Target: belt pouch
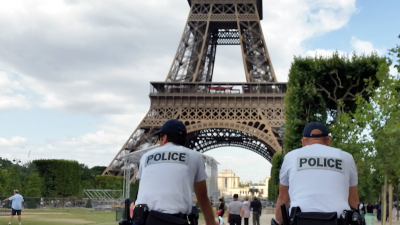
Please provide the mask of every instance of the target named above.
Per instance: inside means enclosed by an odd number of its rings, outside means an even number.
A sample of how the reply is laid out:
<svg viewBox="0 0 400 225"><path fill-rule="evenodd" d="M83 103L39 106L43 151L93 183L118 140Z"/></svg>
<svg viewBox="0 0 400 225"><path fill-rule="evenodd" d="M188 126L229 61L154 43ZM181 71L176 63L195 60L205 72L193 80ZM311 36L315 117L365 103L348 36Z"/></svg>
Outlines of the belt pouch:
<svg viewBox="0 0 400 225"><path fill-rule="evenodd" d="M188 225L188 221L175 216L155 211L150 211L147 221L146 225Z"/></svg>
<svg viewBox="0 0 400 225"><path fill-rule="evenodd" d="M142 225L146 223L147 218L149 214L148 207L146 204L138 204L140 205L136 205L133 211L133 218L132 218L137 225Z"/></svg>
<svg viewBox="0 0 400 225"><path fill-rule="evenodd" d="M289 218L289 224L291 225L295 225L296 220L295 219L297 214L301 212L301 208L299 207L292 207L291 210Z"/></svg>
<svg viewBox="0 0 400 225"><path fill-rule="evenodd" d="M336 225L338 224L337 219L337 213L335 212L328 213L316 212L298 212L296 216L296 225Z"/></svg>

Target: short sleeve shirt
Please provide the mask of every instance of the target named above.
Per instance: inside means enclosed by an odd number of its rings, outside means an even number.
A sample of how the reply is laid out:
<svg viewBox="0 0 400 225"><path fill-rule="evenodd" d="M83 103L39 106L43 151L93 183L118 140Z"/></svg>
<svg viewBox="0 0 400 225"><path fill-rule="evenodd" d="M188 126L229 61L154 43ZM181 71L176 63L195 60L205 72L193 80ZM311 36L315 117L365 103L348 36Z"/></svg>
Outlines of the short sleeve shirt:
<svg viewBox="0 0 400 225"><path fill-rule="evenodd" d="M280 183L285 186L289 186L289 195L292 206L299 206L302 212L337 212L339 216L343 210L350 209L348 204L349 188L358 184L358 178L356 166L352 155L339 149L319 144L313 144L291 151L285 157L280 172Z"/></svg>
<svg viewBox="0 0 400 225"><path fill-rule="evenodd" d="M139 192L135 205L142 204L147 204L150 210L154 210L162 213L175 214L180 213L187 214L191 213L193 200L193 187L195 182L204 181L207 177L203 157L196 151L170 143L168 143L163 146L153 149L143 155L140 162L139 169L136 178L140 180Z"/></svg>
<svg viewBox="0 0 400 225"><path fill-rule="evenodd" d="M240 215L241 213L241 209L242 211L243 206L242 202L240 202L236 200L235 200L231 202L230 202L228 206L228 210L230 211L229 213L233 215Z"/></svg>
<svg viewBox="0 0 400 225"><path fill-rule="evenodd" d="M17 210L21 210L22 208L22 202L24 201L23 196L19 194L16 194L11 197L8 199L12 201L12 206L11 204L12 209Z"/></svg>

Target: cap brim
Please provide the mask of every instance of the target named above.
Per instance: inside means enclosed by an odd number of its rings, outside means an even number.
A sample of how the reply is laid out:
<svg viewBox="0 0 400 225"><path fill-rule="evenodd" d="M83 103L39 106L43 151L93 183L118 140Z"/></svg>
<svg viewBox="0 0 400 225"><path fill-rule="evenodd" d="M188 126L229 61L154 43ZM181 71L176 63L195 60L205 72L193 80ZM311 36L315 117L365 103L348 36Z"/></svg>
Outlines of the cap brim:
<svg viewBox="0 0 400 225"><path fill-rule="evenodd" d="M310 135L304 136L303 134L303 137L312 138L317 138L330 136L326 134L316 134L314 135Z"/></svg>
<svg viewBox="0 0 400 225"><path fill-rule="evenodd" d="M153 135L159 135L161 132L161 130L154 132Z"/></svg>

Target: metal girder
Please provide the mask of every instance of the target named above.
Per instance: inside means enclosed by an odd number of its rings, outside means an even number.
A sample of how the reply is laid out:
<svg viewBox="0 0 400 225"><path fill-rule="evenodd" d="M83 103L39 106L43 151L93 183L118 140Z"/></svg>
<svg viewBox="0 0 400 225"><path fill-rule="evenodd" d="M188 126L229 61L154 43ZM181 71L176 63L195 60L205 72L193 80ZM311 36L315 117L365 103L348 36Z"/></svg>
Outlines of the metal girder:
<svg viewBox="0 0 400 225"><path fill-rule="evenodd" d="M252 151L258 154L266 159L270 162L272 162L272 157L273 153L267 143L248 133L239 130L223 128L213 128L201 130L188 134L188 148L198 151L202 153L216 148L223 147L239 147L247 149Z"/></svg>
<svg viewBox="0 0 400 225"><path fill-rule="evenodd" d="M243 61L248 82L277 82L262 32L260 21L262 14L262 1L250 0L232 0L228 1L210 0L195 0L191 3L191 10L176 54L169 72L166 79L167 82L211 82L214 66L217 45L241 45Z"/></svg>
<svg viewBox="0 0 400 225"><path fill-rule="evenodd" d="M240 2L243 2L241 3L248 2L252 3L256 2L257 9L260 20L264 19L263 18L263 5L262 0L245 0ZM213 3L224 2L220 0L200 0L200 1L194 0L188 0L189 6L192 6L192 3L197 3L201 1L203 4L204 3ZM234 2L235 2L235 0L231 1Z"/></svg>

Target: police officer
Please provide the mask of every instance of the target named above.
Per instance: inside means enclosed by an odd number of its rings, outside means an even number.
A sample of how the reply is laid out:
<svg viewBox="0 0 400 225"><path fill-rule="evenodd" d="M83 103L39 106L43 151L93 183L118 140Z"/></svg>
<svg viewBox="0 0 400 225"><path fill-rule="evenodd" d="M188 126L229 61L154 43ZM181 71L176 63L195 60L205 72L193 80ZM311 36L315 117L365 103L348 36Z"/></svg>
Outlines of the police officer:
<svg viewBox="0 0 400 225"><path fill-rule="evenodd" d="M193 200L192 193L194 192L205 219L207 225L214 225L218 224L214 217L214 213L207 194L205 165L202 156L197 152L184 147L187 133L185 125L181 121L173 119L166 122L158 133L161 147L153 149L143 155L141 159L139 169L136 177L140 180L138 196L135 202L136 207L141 204L146 204L150 212L146 225L174 224L174 217L181 221L175 224L187 224L189 223L181 223L182 219L187 221L187 215L191 213Z"/></svg>
<svg viewBox="0 0 400 225"><path fill-rule="evenodd" d="M338 217L345 210L350 210L349 206L357 208L359 202L358 195L358 179L356 167L352 155L337 148L329 147L331 140L328 136L328 131L325 125L319 122L311 122L304 127L302 143L303 147L287 153L284 159L280 172L280 178L279 193L275 218L276 224L282 224L283 221L280 206L283 203L292 207L300 206L301 212L337 212Z"/></svg>

